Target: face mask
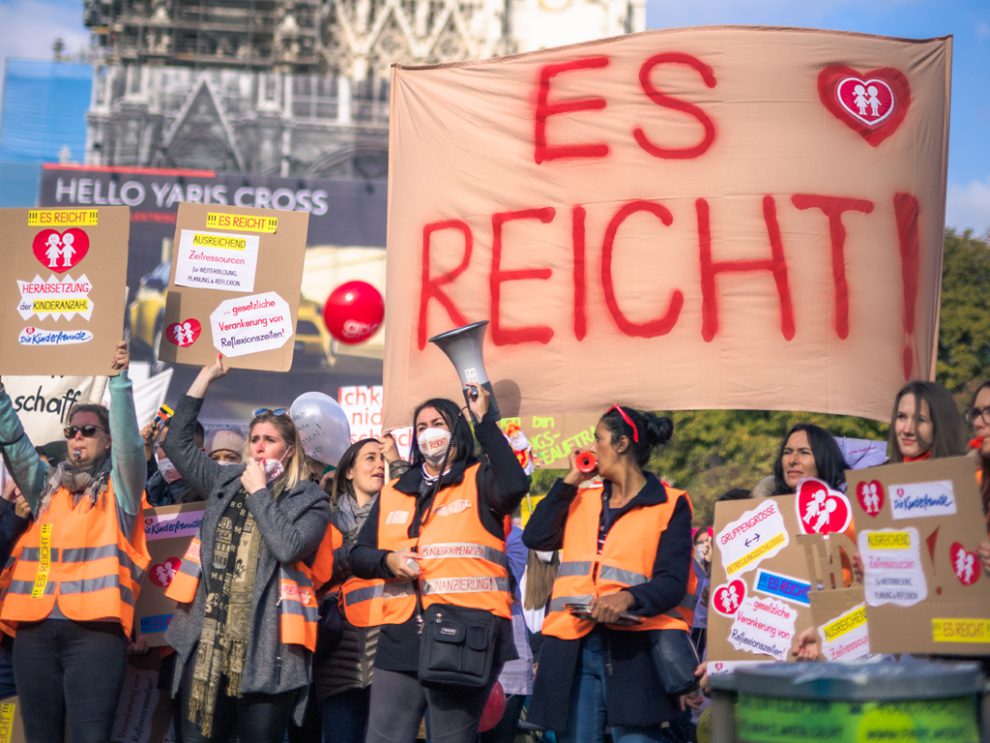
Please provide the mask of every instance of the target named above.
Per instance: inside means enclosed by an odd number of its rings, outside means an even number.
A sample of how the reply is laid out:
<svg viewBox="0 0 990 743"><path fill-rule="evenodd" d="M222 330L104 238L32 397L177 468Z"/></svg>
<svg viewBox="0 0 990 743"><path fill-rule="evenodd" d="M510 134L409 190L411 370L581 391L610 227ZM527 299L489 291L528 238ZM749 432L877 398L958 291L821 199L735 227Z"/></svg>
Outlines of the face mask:
<svg viewBox="0 0 990 743"><path fill-rule="evenodd" d="M166 482L170 484L182 479L182 476L168 458L160 458L157 463L159 471Z"/></svg>
<svg viewBox="0 0 990 743"><path fill-rule="evenodd" d="M554 555L556 551L544 551L534 550L535 554L540 561L547 564L551 563Z"/></svg>
<svg viewBox="0 0 990 743"><path fill-rule="evenodd" d="M285 469L281 459L266 458L264 461L264 468L266 473L267 479L269 483L279 478L284 473Z"/></svg>
<svg viewBox="0 0 990 743"><path fill-rule="evenodd" d="M705 552L705 548L703 544L699 544L695 546L695 554L696 560L700 562L704 560Z"/></svg>
<svg viewBox="0 0 990 743"><path fill-rule="evenodd" d="M424 430L418 434L417 438L419 451L430 465L437 467L441 466L446 458L451 437L451 433L445 429L432 427Z"/></svg>

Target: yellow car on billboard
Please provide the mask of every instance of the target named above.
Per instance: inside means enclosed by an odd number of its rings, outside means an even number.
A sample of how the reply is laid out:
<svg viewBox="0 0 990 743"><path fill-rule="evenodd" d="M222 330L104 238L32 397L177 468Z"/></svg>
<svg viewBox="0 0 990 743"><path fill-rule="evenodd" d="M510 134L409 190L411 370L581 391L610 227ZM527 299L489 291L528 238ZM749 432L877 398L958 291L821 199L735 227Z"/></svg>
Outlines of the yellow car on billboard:
<svg viewBox="0 0 990 743"><path fill-rule="evenodd" d="M126 316L134 355L136 359L157 361L163 326L164 312L171 267L170 262L164 262L141 278L133 299L129 304ZM322 308L317 302L304 298L300 301L297 322L292 370L326 370L332 365L332 339L322 319Z"/></svg>

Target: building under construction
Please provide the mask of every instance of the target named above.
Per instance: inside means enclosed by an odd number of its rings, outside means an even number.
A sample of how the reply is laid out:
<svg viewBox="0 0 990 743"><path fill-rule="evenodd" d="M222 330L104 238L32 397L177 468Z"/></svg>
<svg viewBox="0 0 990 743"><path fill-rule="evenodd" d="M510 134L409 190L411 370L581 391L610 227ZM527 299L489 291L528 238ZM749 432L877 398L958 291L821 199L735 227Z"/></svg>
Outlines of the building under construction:
<svg viewBox="0 0 990 743"><path fill-rule="evenodd" d="M483 58L644 29L646 0L262 0L85 0L85 19L103 56L94 73L92 101L87 119L86 161L91 164L207 169L284 176L325 176L375 180L386 176L390 66L394 63L423 64Z"/></svg>

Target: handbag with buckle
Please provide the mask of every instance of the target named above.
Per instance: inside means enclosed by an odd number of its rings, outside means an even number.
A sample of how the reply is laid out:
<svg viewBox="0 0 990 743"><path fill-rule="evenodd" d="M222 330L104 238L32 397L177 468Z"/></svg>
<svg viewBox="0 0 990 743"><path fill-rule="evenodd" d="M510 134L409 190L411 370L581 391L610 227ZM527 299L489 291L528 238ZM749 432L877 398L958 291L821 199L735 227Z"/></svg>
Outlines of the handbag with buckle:
<svg viewBox="0 0 990 743"><path fill-rule="evenodd" d="M419 681L425 686L432 687L436 686L478 688L483 687L489 682L494 659L496 624L496 617L488 611L448 605L432 605L421 613L423 621L418 668Z"/></svg>

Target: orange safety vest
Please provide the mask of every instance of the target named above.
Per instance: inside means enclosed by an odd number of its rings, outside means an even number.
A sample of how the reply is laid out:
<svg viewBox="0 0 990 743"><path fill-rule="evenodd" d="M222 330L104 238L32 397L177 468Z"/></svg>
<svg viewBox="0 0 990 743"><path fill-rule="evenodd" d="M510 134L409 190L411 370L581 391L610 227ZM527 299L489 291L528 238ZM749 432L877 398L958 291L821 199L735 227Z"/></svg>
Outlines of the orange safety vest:
<svg viewBox="0 0 990 743"><path fill-rule="evenodd" d="M562 639L578 639L586 635L596 626L596 622L576 616L565 607L569 603L587 603L594 597L612 594L622 589L648 582L652 576L660 535L666 530L677 503L682 498L690 501L686 492L666 487L667 501L661 504L638 507L615 522L606 536L600 553L598 553L598 535L602 507L602 486L580 489L570 506L565 528L561 559L542 633ZM697 579L688 563L688 589L680 604L667 612L651 617L644 617L644 622L633 625L607 625L610 629L640 631L659 629L679 629L690 631L696 599Z"/></svg>
<svg viewBox="0 0 990 743"><path fill-rule="evenodd" d="M318 606L314 584L314 568L300 561L289 566L279 562L279 593L280 639L285 644L301 645L311 651L315 651L317 636ZM201 543L199 537L193 537L171 582L165 592L166 596L180 603L191 603L194 599L202 573L201 558ZM314 559L314 566L319 563L328 575L332 572L333 556L333 547L330 540L324 539L320 546Z"/></svg>
<svg viewBox="0 0 990 743"><path fill-rule="evenodd" d="M441 489L437 494L417 540L408 536L409 528L416 516L416 498L400 492L391 484L386 485L379 498L378 544L380 549L395 551L415 547L420 557L420 574L418 583L424 609L436 603L486 610L507 619L511 618L508 565L504 539L491 534L484 526L480 518L477 485L478 464L466 468L462 482ZM413 583L404 580L356 579L344 588L344 609L347 620L358 626L403 623L412 617L417 606Z"/></svg>
<svg viewBox="0 0 990 743"><path fill-rule="evenodd" d="M106 489L101 492L94 506L86 496L73 505L74 497L62 486L52 494L47 510L38 516L18 542L2 578L3 594L0 619L9 623L40 621L48 617L56 605L64 616L75 621L119 621L126 635L130 636L142 576L150 561L142 519L135 520L133 534L128 538L121 529L112 482L108 480Z"/></svg>

